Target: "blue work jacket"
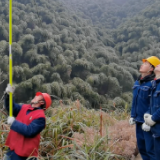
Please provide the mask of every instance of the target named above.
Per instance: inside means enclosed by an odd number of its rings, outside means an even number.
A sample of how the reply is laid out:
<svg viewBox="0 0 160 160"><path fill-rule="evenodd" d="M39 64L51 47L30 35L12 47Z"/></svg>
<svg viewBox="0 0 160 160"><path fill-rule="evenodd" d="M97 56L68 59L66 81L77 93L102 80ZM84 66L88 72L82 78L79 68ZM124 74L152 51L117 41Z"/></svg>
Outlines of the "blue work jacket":
<svg viewBox="0 0 160 160"><path fill-rule="evenodd" d="M149 112L152 116L152 120L156 122L156 124L155 125L151 127L151 132L152 132L154 137L160 137L160 79L156 80L155 80L153 84L153 87L151 93L151 98Z"/></svg>
<svg viewBox="0 0 160 160"><path fill-rule="evenodd" d="M133 96L131 112L131 117L135 119L136 122L144 123L144 119L143 117L145 113L149 111L150 101L150 96L152 88L152 82L154 81L150 80L152 81L143 81L141 84L139 80L138 80L134 83L133 90Z"/></svg>

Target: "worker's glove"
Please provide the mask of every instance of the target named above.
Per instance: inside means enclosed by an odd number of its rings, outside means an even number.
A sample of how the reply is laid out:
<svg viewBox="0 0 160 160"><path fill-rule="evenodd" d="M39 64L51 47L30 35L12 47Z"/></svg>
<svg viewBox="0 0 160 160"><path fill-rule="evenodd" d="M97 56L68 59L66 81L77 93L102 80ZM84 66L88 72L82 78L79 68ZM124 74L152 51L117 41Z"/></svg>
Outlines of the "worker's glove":
<svg viewBox="0 0 160 160"><path fill-rule="evenodd" d="M129 120L129 124L132 125L136 124L135 123L135 119L134 118L130 118Z"/></svg>
<svg viewBox="0 0 160 160"><path fill-rule="evenodd" d="M7 118L7 122L9 125L13 125L12 124L15 120L15 118L10 116Z"/></svg>
<svg viewBox="0 0 160 160"><path fill-rule="evenodd" d="M147 132L150 131L151 127L145 123L143 123L142 126L142 130Z"/></svg>
<svg viewBox="0 0 160 160"><path fill-rule="evenodd" d="M8 84L5 90L5 93L9 94L10 92L13 93L14 93L15 89L15 87L10 85L11 84Z"/></svg>
<svg viewBox="0 0 160 160"><path fill-rule="evenodd" d="M152 126L155 124L157 123L152 120L152 115L148 114L144 114L144 120L147 125Z"/></svg>

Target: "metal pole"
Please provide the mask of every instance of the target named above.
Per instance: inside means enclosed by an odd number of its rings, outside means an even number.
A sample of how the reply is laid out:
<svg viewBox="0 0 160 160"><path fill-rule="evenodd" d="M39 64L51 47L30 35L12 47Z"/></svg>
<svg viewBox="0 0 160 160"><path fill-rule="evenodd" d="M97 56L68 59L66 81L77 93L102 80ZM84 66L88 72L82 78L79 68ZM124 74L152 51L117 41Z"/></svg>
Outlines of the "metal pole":
<svg viewBox="0 0 160 160"><path fill-rule="evenodd" d="M9 0L9 82L12 87L12 0ZM12 118L13 114L13 96L11 92L10 91L9 98L10 101L9 106L9 116L11 116Z"/></svg>

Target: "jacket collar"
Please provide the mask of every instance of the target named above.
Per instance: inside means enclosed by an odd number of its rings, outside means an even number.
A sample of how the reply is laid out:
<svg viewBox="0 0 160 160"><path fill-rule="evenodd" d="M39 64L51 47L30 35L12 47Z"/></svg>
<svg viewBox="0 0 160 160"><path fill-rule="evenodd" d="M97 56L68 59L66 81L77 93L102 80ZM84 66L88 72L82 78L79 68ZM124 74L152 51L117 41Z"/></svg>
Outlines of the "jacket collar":
<svg viewBox="0 0 160 160"><path fill-rule="evenodd" d="M141 85L142 83L154 80L155 76L154 72L153 74L151 74L142 78L141 79L141 74L138 78L138 80Z"/></svg>

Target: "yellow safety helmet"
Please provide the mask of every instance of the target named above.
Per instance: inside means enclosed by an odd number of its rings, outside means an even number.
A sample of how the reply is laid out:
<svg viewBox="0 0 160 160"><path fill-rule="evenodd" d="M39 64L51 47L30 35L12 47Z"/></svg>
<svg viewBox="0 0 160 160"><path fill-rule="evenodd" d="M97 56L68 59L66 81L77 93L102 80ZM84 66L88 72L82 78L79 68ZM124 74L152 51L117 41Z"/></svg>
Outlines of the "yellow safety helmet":
<svg viewBox="0 0 160 160"><path fill-rule="evenodd" d="M160 59L155 56L151 56L151 57L146 58L148 59L142 59L143 62L149 61L148 62L155 67L160 64Z"/></svg>

